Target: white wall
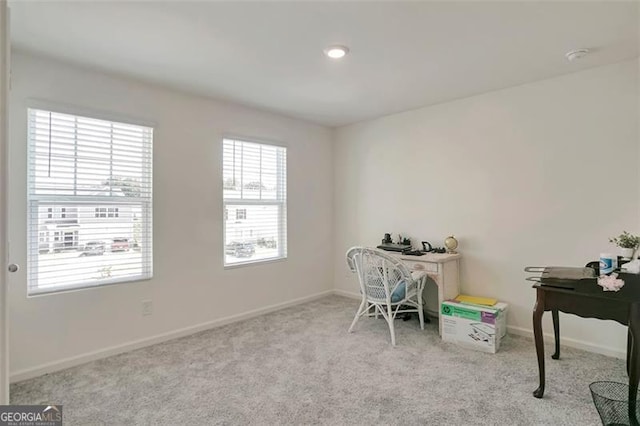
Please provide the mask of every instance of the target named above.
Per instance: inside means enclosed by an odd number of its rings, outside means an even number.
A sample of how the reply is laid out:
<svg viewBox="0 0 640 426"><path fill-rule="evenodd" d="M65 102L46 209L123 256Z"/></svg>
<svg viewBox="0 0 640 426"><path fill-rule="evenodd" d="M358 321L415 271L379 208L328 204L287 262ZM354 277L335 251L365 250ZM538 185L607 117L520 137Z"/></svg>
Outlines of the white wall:
<svg viewBox="0 0 640 426"><path fill-rule="evenodd" d="M615 250L607 239L625 230L640 233L639 202L638 60L634 60L368 121L337 129L335 149L335 283L338 290L357 292L357 283L346 267L343 254L351 245L377 245L385 232L409 234L417 244L422 239L439 245L451 233L459 237L462 259L462 291L467 294L497 297L511 304L508 322L512 329L530 330L535 293L522 270L527 265L582 265L598 258L600 252ZM626 347L626 328L613 323L561 315L561 336L582 341L603 352L622 354ZM547 318L544 331L552 330Z"/></svg>
<svg viewBox="0 0 640 426"><path fill-rule="evenodd" d="M154 136L154 277L151 281L125 284L53 295L26 298L25 273L15 274L10 284L10 370L15 380L65 365L63 360L223 318L332 290L332 218L333 206L332 133L330 129L296 120L227 103L217 102L19 52L13 58L13 89L11 94L10 185L11 252L16 262L26 265L25 219L26 103L29 97L157 123ZM221 157L223 133L280 142L288 147L288 214L289 256L287 261L223 270ZM141 302L151 298L155 308L152 316L141 316Z"/></svg>

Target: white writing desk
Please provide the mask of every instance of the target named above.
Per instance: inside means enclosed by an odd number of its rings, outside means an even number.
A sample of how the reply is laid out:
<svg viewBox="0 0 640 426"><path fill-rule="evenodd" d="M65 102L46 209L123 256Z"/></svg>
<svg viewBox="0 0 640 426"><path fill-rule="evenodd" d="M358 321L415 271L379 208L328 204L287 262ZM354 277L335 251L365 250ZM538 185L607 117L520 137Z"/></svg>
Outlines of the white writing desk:
<svg viewBox="0 0 640 426"><path fill-rule="evenodd" d="M460 294L460 282L459 263L461 256L459 253L453 254L448 254L428 253L422 256L417 256L403 255L399 253L386 252L400 258L410 271L425 271L429 277L436 283L438 296L438 313L428 309L425 309L431 316L439 318L440 314L439 310L443 301L454 298ZM439 333L442 334L442 321L439 321Z"/></svg>

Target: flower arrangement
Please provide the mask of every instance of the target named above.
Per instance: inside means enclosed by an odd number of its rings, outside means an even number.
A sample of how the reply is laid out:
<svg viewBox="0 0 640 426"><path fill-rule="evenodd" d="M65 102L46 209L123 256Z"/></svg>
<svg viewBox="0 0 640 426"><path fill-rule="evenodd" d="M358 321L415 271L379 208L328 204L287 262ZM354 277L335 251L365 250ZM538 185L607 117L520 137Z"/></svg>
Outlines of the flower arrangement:
<svg viewBox="0 0 640 426"><path fill-rule="evenodd" d="M617 292L623 287L625 283L623 280L618 278L618 274L614 273L610 275L605 275L598 278L597 282L602 288L603 286L603 291L613 291Z"/></svg>
<svg viewBox="0 0 640 426"><path fill-rule="evenodd" d="M640 237L629 233L627 231L623 231L623 233L616 237L610 238L609 242L616 244L620 248L632 249L636 249L640 244Z"/></svg>

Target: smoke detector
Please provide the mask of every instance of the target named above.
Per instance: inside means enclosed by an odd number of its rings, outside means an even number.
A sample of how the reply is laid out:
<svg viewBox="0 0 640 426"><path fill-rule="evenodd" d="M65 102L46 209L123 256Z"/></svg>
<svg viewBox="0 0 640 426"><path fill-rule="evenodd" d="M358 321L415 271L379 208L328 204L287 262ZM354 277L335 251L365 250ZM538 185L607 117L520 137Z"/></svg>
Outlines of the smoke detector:
<svg viewBox="0 0 640 426"><path fill-rule="evenodd" d="M589 49L583 48L584 49L579 49L570 51L565 54L565 58L566 57L568 61L573 61L577 59L579 59L583 57L589 53Z"/></svg>

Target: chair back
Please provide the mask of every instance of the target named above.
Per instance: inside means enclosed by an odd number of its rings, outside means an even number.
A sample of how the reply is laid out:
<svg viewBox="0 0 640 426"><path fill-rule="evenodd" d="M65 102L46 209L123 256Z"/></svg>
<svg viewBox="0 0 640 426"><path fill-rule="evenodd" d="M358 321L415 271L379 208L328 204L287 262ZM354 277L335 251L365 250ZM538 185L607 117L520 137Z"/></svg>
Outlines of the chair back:
<svg viewBox="0 0 640 426"><path fill-rule="evenodd" d="M412 282L411 274L407 267L398 259L380 250L371 248L359 247L353 247L347 251L346 257L348 265L352 272L357 273L361 290L369 301L380 303L391 303L391 296L399 285L404 282L406 290Z"/></svg>

